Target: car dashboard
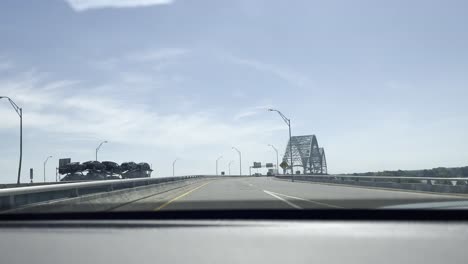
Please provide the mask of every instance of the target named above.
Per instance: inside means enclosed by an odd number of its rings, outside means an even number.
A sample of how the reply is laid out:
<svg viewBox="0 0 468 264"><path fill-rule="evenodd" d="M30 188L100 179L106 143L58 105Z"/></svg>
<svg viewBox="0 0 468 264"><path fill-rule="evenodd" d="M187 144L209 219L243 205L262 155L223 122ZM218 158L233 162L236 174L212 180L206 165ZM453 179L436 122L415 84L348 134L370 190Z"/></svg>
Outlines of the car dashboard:
<svg viewBox="0 0 468 264"><path fill-rule="evenodd" d="M256 216L255 220L246 216L233 217L235 212L212 214L208 217L202 212L194 212L184 219L162 214L157 215L151 219L143 214L136 219L110 214L97 220L85 215L25 216L4 216L0 224L0 251L2 263L209 263L422 263L467 263L468 225L464 215L455 218L457 212L447 211L449 217L444 221L423 219L424 213L417 213L421 219L412 219L402 220L403 216L397 211L388 210L388 214L394 212L397 217L385 219L381 217L345 217L341 219L332 216L338 213L323 212L320 217L306 219L305 215L293 219L292 212L286 217L278 215L269 219Z"/></svg>

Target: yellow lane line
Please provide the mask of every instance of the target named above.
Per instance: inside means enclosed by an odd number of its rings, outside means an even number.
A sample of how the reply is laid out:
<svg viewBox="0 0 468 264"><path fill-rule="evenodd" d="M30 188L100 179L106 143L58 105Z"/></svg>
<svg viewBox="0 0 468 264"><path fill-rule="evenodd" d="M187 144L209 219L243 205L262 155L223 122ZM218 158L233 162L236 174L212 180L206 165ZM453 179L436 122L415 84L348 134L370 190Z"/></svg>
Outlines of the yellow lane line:
<svg viewBox="0 0 468 264"><path fill-rule="evenodd" d="M155 209L155 211L158 211L162 209L170 204L175 201L185 196L186 196L191 193L210 183L211 183L211 181L197 187L190 190L174 198L167 202Z"/></svg>

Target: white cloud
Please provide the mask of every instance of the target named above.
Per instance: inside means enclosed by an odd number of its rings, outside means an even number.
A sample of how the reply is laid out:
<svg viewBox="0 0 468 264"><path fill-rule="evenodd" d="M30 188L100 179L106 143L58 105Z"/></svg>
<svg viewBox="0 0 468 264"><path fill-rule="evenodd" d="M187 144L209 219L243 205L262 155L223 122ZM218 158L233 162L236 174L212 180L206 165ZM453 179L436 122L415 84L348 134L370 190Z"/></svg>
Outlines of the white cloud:
<svg viewBox="0 0 468 264"><path fill-rule="evenodd" d="M93 87L93 90L99 90L104 93L120 93L132 87L132 94L135 95L145 96L143 93L150 93L156 89L160 89L170 87L174 84L184 82L184 77L176 72L171 70L181 62L190 51L189 49L177 48L154 48L136 52L131 52L107 58L96 59L89 61L89 65L96 70L101 72L100 76L104 82L100 84L100 87Z"/></svg>
<svg viewBox="0 0 468 264"><path fill-rule="evenodd" d="M81 11L85 11L89 9L110 8L121 8L140 7L156 5L163 5L170 4L174 2L173 0L65 0L73 9L79 12Z"/></svg>
<svg viewBox="0 0 468 264"><path fill-rule="evenodd" d="M8 129L18 126L18 117L16 113L11 108L9 103L7 102L2 102L0 100L0 103L2 103L2 108L1 106L0 111L1 122L0 124L1 128Z"/></svg>
<svg viewBox="0 0 468 264"><path fill-rule="evenodd" d="M237 159L236 155L231 151L231 146L239 147L245 157L244 172L253 160L260 160L264 156L271 156L266 145L273 142L278 130L284 130L285 126L273 119L255 120L255 122L236 122L232 109L217 108L210 105L207 110L193 107L199 107L196 100L179 95L167 104L148 104L147 95L154 96L155 89L139 91L135 97L135 86L140 87L147 83L165 81L168 76L165 72L157 72L148 79L148 72L131 68L142 63L173 63L173 60L189 52L177 49L164 49L119 56L114 59L115 69L109 69L109 79L95 86L83 81L56 79L51 73L45 74L36 70L20 72L15 68L15 74L0 75L0 95L7 95L13 98L17 104L23 107L24 122L25 156L24 168L41 166L42 151L50 152L55 157L71 157L75 160L84 161L93 155L93 148L96 142L103 139L113 142L107 148L115 147L113 151L103 152L103 158L120 162L128 160L138 160L153 161L156 166L163 164L174 156L183 157L186 165L186 174L205 173L212 166L211 155L223 155ZM9 139L17 137L18 118L6 101L0 105L0 132ZM7 168L0 168L0 176L14 174L14 165ZM241 111L259 112L263 106L245 108ZM126 85L132 82L141 82L142 85ZM120 66L129 64L130 70ZM11 140L5 142L11 146Z"/></svg>
<svg viewBox="0 0 468 264"><path fill-rule="evenodd" d="M0 72L3 71L9 70L13 68L13 64L7 61L4 61L0 62Z"/></svg>
<svg viewBox="0 0 468 264"><path fill-rule="evenodd" d="M245 112L241 112L237 114L234 118L236 120L237 120L247 117L252 116L257 114L257 112L253 111L243 111Z"/></svg>
<svg viewBox="0 0 468 264"><path fill-rule="evenodd" d="M261 112L266 112L269 108L273 108L272 107L271 105L264 105L260 106L250 107L245 109L234 116L234 120L238 120L244 118L251 117L263 113Z"/></svg>
<svg viewBox="0 0 468 264"><path fill-rule="evenodd" d="M154 81L154 77L148 74L144 74L136 72L123 72L120 74L123 82L127 84L146 84L153 83Z"/></svg>
<svg viewBox="0 0 468 264"><path fill-rule="evenodd" d="M94 60L90 62L91 66L99 70L112 71L118 70L123 67L128 67L129 64L134 63L144 63L149 62L152 64L150 68L153 70L160 70L166 66L169 65L176 60L188 54L191 50L180 48L161 48L159 49L151 49L143 51L126 54L110 58L107 58L98 60Z"/></svg>
<svg viewBox="0 0 468 264"><path fill-rule="evenodd" d="M151 50L137 53L133 53L126 56L126 59L130 61L142 62L153 61L165 60L173 58L179 57L188 53L189 51L190 50L179 48L163 48L165 49Z"/></svg>
<svg viewBox="0 0 468 264"><path fill-rule="evenodd" d="M20 74L19 77L5 80L0 78L0 93L10 95L19 106L24 106L25 128L36 129L48 133L58 133L65 134L70 138L74 135L78 138L102 138L124 144L132 144L162 146L173 148L181 148L208 145L229 144L229 142L254 142L258 134L271 132L277 129L277 122L260 121L254 124L238 124L230 123L228 119L223 118L218 115L208 112L177 113L175 109L173 113L163 115L155 111L148 105L143 105L121 98L109 96L99 96L93 92L92 88L80 86L79 82L65 80L53 81L46 81L32 74ZM4 122L0 122L0 129L10 128L17 125L17 120L2 105L0 113Z"/></svg>
<svg viewBox="0 0 468 264"><path fill-rule="evenodd" d="M246 59L228 55L224 57L230 62L235 64L249 67L259 71L266 72L272 74L281 79L295 86L300 87L306 87L312 85L312 80L305 75L287 68L272 64L266 63L251 59Z"/></svg>

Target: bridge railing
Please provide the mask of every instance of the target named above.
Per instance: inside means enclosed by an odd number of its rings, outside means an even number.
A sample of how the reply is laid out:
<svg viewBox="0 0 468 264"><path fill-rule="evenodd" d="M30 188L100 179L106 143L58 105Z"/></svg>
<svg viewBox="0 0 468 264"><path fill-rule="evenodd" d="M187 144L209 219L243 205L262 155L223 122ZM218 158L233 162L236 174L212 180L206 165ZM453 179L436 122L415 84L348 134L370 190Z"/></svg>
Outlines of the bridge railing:
<svg viewBox="0 0 468 264"><path fill-rule="evenodd" d="M50 185L35 186L23 187L0 189L0 210L4 210L35 203L46 202L46 201L70 198L76 197L89 194L104 192L108 192L116 190L127 189L149 185L180 181L197 178L208 177L210 176L196 175L189 176L170 177L156 178L145 178L129 179L115 180L93 181L66 183Z"/></svg>
<svg viewBox="0 0 468 264"><path fill-rule="evenodd" d="M424 191L450 193L468 193L468 178L458 177L416 177L394 176L367 176L345 175L278 175L277 178L299 181L304 181L341 184L388 188L403 189L419 191Z"/></svg>
<svg viewBox="0 0 468 264"><path fill-rule="evenodd" d="M418 177L396 176L367 176L345 175L332 175L326 176L308 175L314 177L333 177L336 179L343 181L359 181L382 182L409 183L418 183L434 185L434 184L447 185L467 185L468 181L468 178L458 177Z"/></svg>

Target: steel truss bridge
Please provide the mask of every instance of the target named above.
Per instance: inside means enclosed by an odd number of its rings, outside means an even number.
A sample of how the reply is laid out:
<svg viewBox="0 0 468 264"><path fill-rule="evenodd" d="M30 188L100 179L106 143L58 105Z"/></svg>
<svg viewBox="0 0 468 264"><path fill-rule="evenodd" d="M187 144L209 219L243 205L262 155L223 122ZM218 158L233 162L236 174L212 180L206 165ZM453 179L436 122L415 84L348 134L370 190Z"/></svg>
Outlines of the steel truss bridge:
<svg viewBox="0 0 468 264"><path fill-rule="evenodd" d="M327 166L324 148L319 147L317 139L315 135L305 135L301 136L293 136L288 143L282 160L289 164L289 169L291 165L290 162L290 144L292 144L292 149L293 167L301 167L304 174L327 174Z"/></svg>

